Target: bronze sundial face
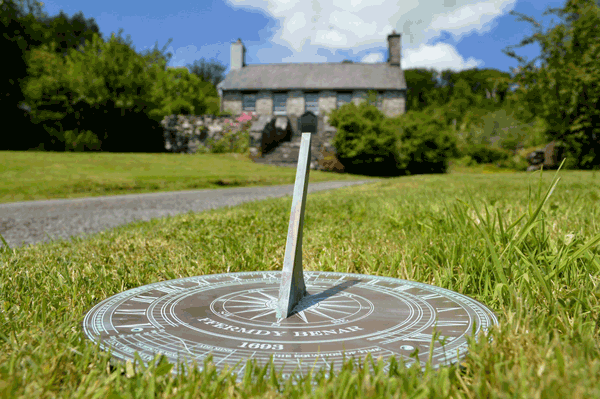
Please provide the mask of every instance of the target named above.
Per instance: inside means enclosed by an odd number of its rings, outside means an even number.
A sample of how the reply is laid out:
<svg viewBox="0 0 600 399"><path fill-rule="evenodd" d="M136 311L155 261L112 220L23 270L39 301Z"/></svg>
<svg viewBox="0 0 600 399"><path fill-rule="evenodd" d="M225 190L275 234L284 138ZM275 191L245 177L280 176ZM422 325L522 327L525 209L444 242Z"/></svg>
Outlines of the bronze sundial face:
<svg viewBox="0 0 600 399"><path fill-rule="evenodd" d="M301 374L333 364L335 370L340 368L344 357L362 358L368 354L387 362L392 356L403 359L408 366L418 362L422 368L430 358L433 367L454 363L466 356L469 336L486 331L498 321L493 312L482 304L464 295L432 285L392 278L355 274L313 271L302 273L302 232L310 156L310 134L304 133L301 147L285 254L283 271L228 273L185 278L149 284L114 295L98 304L87 313L83 322L84 333L91 340L97 342L117 359L133 361L136 351L146 363L160 353L174 363L196 361L201 367L205 358L211 353L216 367L241 364L240 374L247 359L252 358L264 364L272 357L277 370L288 376L293 371Z"/></svg>
<svg viewBox="0 0 600 399"><path fill-rule="evenodd" d="M381 356L387 361L393 354L397 359L403 358L408 366L417 361L424 367L428 359L435 327L440 334L433 347L432 366L454 363L467 353L467 336L484 331L497 322L492 312L481 304L461 294L434 286L398 279L355 274L319 272L304 272L308 295L301 300L291 317L277 319L276 312L281 272L247 272L210 275L166 281L139 287L116 295L101 302L88 313L84 321L84 333L94 341L102 341L102 348L111 348L114 357L131 361L136 350L144 361L151 361L156 354L162 353L172 362L195 360L201 365L210 352L217 367L227 364L233 366L240 360L242 372L247 358L255 358L264 364L272 356L277 369L289 374L296 369L301 373L307 373L313 366L317 369L333 361L335 369L341 367L343 356L361 358L370 353L375 359ZM410 357L418 349L418 356Z"/></svg>

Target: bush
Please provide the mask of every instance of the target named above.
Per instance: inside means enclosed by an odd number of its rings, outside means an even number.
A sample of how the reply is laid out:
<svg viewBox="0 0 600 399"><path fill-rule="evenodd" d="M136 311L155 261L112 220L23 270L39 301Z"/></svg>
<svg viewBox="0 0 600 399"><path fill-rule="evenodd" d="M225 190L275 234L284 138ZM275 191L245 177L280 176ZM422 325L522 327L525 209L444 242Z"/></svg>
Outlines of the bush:
<svg viewBox="0 0 600 399"><path fill-rule="evenodd" d="M399 118L391 119L385 122L390 126L399 125L396 149L396 167L408 174L443 173L447 172L449 159L458 155L455 136L451 132L446 122L440 113L432 114L418 111L407 113Z"/></svg>
<svg viewBox="0 0 600 399"><path fill-rule="evenodd" d="M463 155L467 155L477 163L494 163L507 160L511 154L509 151L487 145L481 144L475 144L467 147L463 150Z"/></svg>
<svg viewBox="0 0 600 399"><path fill-rule="evenodd" d="M384 114L375 106L365 101L358 106L353 103L349 103L331 112L329 123L338 130L332 142L340 161L347 172L374 175L385 175L390 173L389 167L395 168L394 153L396 138L393 128L386 123Z"/></svg>
<svg viewBox="0 0 600 399"><path fill-rule="evenodd" d="M210 153L247 153L249 149L249 129L234 131L230 128L219 140L209 139L207 140L207 144Z"/></svg>
<svg viewBox="0 0 600 399"><path fill-rule="evenodd" d="M513 169L519 171L526 171L529 165L526 159L520 155L516 154L511 156L505 160L499 162L498 165L500 168L504 168Z"/></svg>

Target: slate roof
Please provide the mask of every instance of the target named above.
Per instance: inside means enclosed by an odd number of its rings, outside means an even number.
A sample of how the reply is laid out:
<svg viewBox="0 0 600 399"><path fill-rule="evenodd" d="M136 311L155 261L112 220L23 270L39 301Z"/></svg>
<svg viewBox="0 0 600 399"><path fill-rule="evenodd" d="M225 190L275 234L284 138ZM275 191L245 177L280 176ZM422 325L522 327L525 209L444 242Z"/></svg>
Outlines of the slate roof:
<svg viewBox="0 0 600 399"><path fill-rule="evenodd" d="M294 63L292 64L269 64L249 65L237 70L230 71L220 86L223 91L230 90L305 90L309 89L320 90L406 90L406 84L403 71L397 66L392 66L387 63Z"/></svg>

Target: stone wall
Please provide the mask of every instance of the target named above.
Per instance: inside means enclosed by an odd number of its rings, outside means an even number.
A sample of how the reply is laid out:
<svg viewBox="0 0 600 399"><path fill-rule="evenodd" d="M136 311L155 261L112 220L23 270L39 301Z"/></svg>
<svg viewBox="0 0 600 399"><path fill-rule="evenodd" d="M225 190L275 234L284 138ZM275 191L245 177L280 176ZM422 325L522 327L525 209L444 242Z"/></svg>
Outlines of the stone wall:
<svg viewBox="0 0 600 399"><path fill-rule="evenodd" d="M398 90L393 91L384 91L382 101L381 110L386 116L391 117L397 116L403 114L405 109L405 92ZM304 92L301 90L288 91L288 97L286 103L287 116L290 118L295 135L299 133L296 128L297 124L296 119L305 112L305 105ZM229 92L224 92L222 104L222 111L229 110L235 115L241 114L243 110L242 99L242 95L240 91L231 91ZM270 90L258 91L255 109L258 115L273 115L273 94ZM335 91L325 90L319 92L319 114L332 111L337 108L337 96ZM353 90L352 102L358 106L362 102L367 100L368 90Z"/></svg>
<svg viewBox="0 0 600 399"><path fill-rule="evenodd" d="M267 153L277 147L280 143L292 140L293 133L289 119L285 116L272 116L260 115L257 120L253 122L250 128L250 155L255 157L261 154Z"/></svg>
<svg viewBox="0 0 600 399"><path fill-rule="evenodd" d="M273 99L271 91L259 91L257 95L256 105L255 106L255 110L258 115L272 115L273 111Z"/></svg>
<svg viewBox="0 0 600 399"><path fill-rule="evenodd" d="M384 93L382 108L382 112L388 117L397 116L403 114L403 110L405 109L405 102L404 93L400 91L389 91Z"/></svg>
<svg viewBox="0 0 600 399"><path fill-rule="evenodd" d="M184 115L172 115L164 118L161 123L165 140L165 149L172 152L183 153L195 153L201 151L211 151L211 143L221 140L227 132L238 133L248 128L249 138L250 156L256 156L268 152L283 142L290 141L293 135L292 123L287 116L281 116L259 115L253 111L251 120L243 116L235 119L229 116L220 117Z"/></svg>
<svg viewBox="0 0 600 399"><path fill-rule="evenodd" d="M337 108L337 101L336 92L334 91L325 90L320 92L319 101L319 114L327 113Z"/></svg>
<svg viewBox="0 0 600 399"><path fill-rule="evenodd" d="M240 91L227 91L223 93L221 109L222 112L229 111L234 115L238 115L242 114L243 109L242 102L242 95Z"/></svg>
<svg viewBox="0 0 600 399"><path fill-rule="evenodd" d="M303 114L305 110L305 106L304 93L299 90L296 90L288 92L288 96L286 104L287 112L288 115L297 117Z"/></svg>
<svg viewBox="0 0 600 399"><path fill-rule="evenodd" d="M249 129L253 122L259 119L255 113L251 119L244 122L239 122L231 117L224 116L220 117L209 116L181 115L171 115L164 118L161 122L163 129L163 134L165 141L165 150L180 153L195 153L203 149L210 151L211 142L215 142L223 138L227 132L239 133L244 129ZM237 118L243 121L245 118Z"/></svg>

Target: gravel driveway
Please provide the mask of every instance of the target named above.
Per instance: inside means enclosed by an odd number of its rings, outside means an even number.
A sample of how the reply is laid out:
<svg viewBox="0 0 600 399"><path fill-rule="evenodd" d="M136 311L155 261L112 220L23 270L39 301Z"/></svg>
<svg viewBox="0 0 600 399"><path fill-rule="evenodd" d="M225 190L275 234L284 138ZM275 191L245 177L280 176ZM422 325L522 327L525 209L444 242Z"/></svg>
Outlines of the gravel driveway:
<svg viewBox="0 0 600 399"><path fill-rule="evenodd" d="M81 236L95 233L139 220L147 221L151 219L177 215L191 211L196 212L228 206L233 206L252 201L285 196L293 194L293 185L231 188L139 194L73 199L31 201L0 204L0 232L11 248L63 238L68 240L72 236ZM378 180L361 180L359 181L338 181L314 183L309 184L308 193L373 182Z"/></svg>

